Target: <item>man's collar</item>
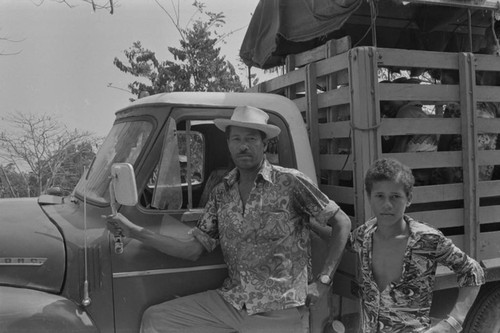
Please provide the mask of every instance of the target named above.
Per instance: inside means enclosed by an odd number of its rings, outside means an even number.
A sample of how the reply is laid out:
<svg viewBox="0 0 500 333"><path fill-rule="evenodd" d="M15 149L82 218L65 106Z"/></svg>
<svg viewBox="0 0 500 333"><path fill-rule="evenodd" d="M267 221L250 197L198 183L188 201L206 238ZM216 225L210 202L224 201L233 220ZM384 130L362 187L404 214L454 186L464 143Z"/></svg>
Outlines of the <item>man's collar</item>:
<svg viewBox="0 0 500 333"><path fill-rule="evenodd" d="M273 182L272 177L272 171L273 167L272 166L264 156L263 162L257 174L256 180L257 182L259 178L261 178L266 181L271 183ZM239 172L238 168L234 168L234 169L230 171L226 177L224 177L224 179L226 183L229 187L233 186L239 179Z"/></svg>

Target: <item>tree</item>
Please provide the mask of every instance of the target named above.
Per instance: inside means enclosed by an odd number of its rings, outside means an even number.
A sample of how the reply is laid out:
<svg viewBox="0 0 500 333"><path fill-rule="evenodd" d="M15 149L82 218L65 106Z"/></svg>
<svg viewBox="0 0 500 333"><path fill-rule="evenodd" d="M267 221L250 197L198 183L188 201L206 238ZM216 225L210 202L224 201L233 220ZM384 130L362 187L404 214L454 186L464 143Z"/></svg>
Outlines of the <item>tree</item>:
<svg viewBox="0 0 500 333"><path fill-rule="evenodd" d="M45 114L40 115L15 113L3 119L11 130L0 131L0 157L23 177L28 196L44 193L49 187L58 186L67 191L75 185L83 169L83 164L89 165L94 156L93 147L97 140L88 132L82 132L78 130L69 130L52 116Z"/></svg>
<svg viewBox="0 0 500 333"><path fill-rule="evenodd" d="M191 21L191 26L187 28L181 28L177 15L175 17L162 7L172 21L180 35L180 48L168 47L169 52L173 55L173 60L159 61L153 51L143 48L139 41L135 42L130 49L124 51L128 64L128 66L116 57L113 63L123 72L131 74L137 78L146 79L147 83L137 79L128 86L134 95L139 96L141 92L146 91L150 94L173 91L242 91L244 88L234 67L225 57L220 55L220 48L215 46L228 35L219 35L216 30L224 24L224 15L220 13L213 13L205 11L203 3L195 1L194 5L199 13L204 15L205 20L199 19Z"/></svg>
<svg viewBox="0 0 500 333"><path fill-rule="evenodd" d="M75 7L77 5L74 3L78 3L82 2L91 6L94 12L100 9L104 9L109 10L110 14L113 14L114 12L115 5L113 0L51 0L58 3L64 4L71 8ZM41 6L46 1L44 0L38 0L38 2L33 1L37 6Z"/></svg>

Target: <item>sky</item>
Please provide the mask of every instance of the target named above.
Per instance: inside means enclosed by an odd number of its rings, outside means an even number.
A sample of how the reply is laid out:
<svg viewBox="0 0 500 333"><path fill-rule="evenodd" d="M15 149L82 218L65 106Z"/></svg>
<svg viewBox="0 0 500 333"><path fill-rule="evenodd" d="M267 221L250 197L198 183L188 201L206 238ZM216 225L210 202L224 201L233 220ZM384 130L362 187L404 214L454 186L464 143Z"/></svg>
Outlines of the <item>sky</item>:
<svg viewBox="0 0 500 333"><path fill-rule="evenodd" d="M121 89L127 89L127 84L135 80L133 76L123 73L113 65L114 57L125 60L123 51L130 48L135 41L140 41L143 47L155 52L158 59L163 60L170 57L167 46L179 46L179 34L167 16L154 0L114 0L115 8L113 16L106 10L93 11L90 5L80 0L65 0L76 7L71 8L54 0L0 0L0 54L0 122L0 126L6 126L4 117L10 113L20 112L55 116L70 129L89 131L97 136L105 136L111 127L117 110L127 106L132 95ZM205 0L206 10L225 13L226 21L222 32L233 32L222 46L221 53L237 68L238 62L238 53L253 12L259 0ZM166 9L170 9L172 2L181 4L181 22L185 23L194 11L193 0L159 0ZM247 80L241 72L241 81Z"/></svg>

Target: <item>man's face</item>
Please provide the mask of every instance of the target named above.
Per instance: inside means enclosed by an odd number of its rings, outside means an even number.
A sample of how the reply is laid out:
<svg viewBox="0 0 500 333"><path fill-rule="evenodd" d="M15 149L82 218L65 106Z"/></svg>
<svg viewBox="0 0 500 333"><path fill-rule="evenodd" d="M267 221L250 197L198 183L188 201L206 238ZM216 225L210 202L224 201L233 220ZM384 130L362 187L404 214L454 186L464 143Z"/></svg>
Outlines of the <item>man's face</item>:
<svg viewBox="0 0 500 333"><path fill-rule="evenodd" d="M230 134L228 140L228 147L233 161L238 169L243 170L249 170L257 169L261 164L267 144L267 140L263 140L261 134L258 130L241 127L233 126L230 129Z"/></svg>
<svg viewBox="0 0 500 333"><path fill-rule="evenodd" d="M373 187L370 195L369 196L369 201L373 212L377 219L377 223L380 225L388 226L395 226L402 222L404 213L408 205L411 201L411 197L408 197L405 192L402 184L392 181L377 181L373 183Z"/></svg>

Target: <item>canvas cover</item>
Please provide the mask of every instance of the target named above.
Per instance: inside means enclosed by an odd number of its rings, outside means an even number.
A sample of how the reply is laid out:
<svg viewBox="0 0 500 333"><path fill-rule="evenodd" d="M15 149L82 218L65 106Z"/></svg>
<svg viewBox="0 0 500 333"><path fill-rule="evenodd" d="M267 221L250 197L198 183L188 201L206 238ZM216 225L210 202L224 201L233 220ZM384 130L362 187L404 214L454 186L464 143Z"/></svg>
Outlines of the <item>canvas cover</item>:
<svg viewBox="0 0 500 333"><path fill-rule="evenodd" d="M350 35L353 45L374 45L369 29L371 10L369 3L365 0L260 0L253 15L240 49L240 57L247 66L265 69L274 67L284 64L285 56L305 51L325 43L329 39ZM377 46L384 47L441 51L469 51L467 31L468 25L468 13L467 8L416 4L404 5L402 1L390 0L379 0L374 2L376 6L377 24ZM486 10L471 10L472 27L481 34L491 22L491 12ZM473 50L475 51L481 47L484 42L479 38L474 38Z"/></svg>
<svg viewBox="0 0 500 333"><path fill-rule="evenodd" d="M252 17L240 50L240 56L247 65L265 69L282 64L284 55L298 52L320 42L316 40L340 28L349 17L359 6L363 0L260 0Z"/></svg>

